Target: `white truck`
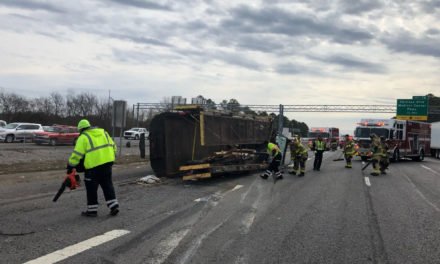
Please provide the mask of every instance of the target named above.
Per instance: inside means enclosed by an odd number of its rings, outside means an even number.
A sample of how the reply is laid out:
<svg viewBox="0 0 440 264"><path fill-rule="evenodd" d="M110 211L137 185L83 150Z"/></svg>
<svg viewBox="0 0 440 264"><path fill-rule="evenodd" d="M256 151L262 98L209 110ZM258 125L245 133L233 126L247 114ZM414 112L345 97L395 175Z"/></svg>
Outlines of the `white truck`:
<svg viewBox="0 0 440 264"><path fill-rule="evenodd" d="M136 128L132 128L124 132L124 138L127 139L133 139L137 140L140 139L140 135L143 134L145 134L145 138L147 138L149 134L147 129L145 128L138 128L134 127Z"/></svg>
<svg viewBox="0 0 440 264"><path fill-rule="evenodd" d="M431 151L431 156L439 159L440 157L440 120L439 122L435 122L431 123L431 143L430 147Z"/></svg>

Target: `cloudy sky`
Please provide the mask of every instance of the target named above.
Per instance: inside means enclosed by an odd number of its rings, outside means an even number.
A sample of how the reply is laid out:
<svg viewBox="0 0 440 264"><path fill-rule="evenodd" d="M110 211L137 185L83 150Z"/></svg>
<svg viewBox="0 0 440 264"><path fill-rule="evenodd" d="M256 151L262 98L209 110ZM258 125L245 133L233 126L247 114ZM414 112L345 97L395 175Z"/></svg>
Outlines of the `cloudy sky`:
<svg viewBox="0 0 440 264"><path fill-rule="evenodd" d="M171 1L123 0L77 0L73 1L13 0L0 0L0 88L7 92L14 92L31 97L45 96L56 90L64 94L71 92L91 92L106 98L110 89L112 98L128 100L129 104L140 102L158 102L167 97L178 95L188 98L195 97L200 94L217 102L235 97L242 104L395 104L397 98L410 98L414 95L440 94L440 0L339 0L332 1L310 0L270 0L250 1L192 0ZM336 125L350 132L359 117L389 117L389 114L372 115L365 114L289 113L289 117L316 126Z"/></svg>

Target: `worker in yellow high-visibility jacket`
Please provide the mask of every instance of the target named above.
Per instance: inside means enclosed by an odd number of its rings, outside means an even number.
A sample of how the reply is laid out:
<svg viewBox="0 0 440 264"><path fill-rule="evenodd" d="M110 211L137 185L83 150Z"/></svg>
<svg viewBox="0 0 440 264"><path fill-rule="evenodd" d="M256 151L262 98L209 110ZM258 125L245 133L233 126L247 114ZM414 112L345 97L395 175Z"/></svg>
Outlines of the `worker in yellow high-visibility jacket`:
<svg viewBox="0 0 440 264"><path fill-rule="evenodd" d="M78 122L78 131L81 133L76 142L74 150L68 161L67 173L71 172L73 168L84 166L84 179L87 195L87 210L82 212L82 216L89 216L93 217L97 216L98 206L98 198L97 194L98 186L102 188L106 202L112 216L117 215L119 211L119 204L116 198L115 192L112 180L112 166L115 159L116 150L116 146L112 139L104 129L91 127L89 120L84 119Z"/></svg>
<svg viewBox="0 0 440 264"><path fill-rule="evenodd" d="M271 157L271 161L268 168L265 172L264 174L260 175L261 178L266 179L270 176L274 176L276 180L280 179L284 179L282 174L279 170L279 167L281 163L282 156L280 148L276 144L271 142L265 141L264 144L266 145L267 151L270 157Z"/></svg>

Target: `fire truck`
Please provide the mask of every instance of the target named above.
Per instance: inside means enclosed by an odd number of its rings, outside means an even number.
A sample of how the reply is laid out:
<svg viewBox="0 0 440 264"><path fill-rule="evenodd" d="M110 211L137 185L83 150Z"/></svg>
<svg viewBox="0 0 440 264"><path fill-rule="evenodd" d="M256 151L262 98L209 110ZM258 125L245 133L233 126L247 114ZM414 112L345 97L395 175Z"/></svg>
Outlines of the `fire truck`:
<svg viewBox="0 0 440 264"><path fill-rule="evenodd" d="M314 140L321 136L321 137L326 143L326 149L329 150L329 149L336 150L339 144L339 129L334 127L312 127L308 133L308 137L309 141L308 143L309 147L312 145Z"/></svg>
<svg viewBox="0 0 440 264"><path fill-rule="evenodd" d="M422 161L424 158L426 153L430 153L430 135L431 125L428 123L417 121L390 119L361 119L361 121L356 128L354 134L354 138L357 143L358 153L362 160L366 160L369 158L370 146L371 141L370 136L373 133L380 137L384 137L387 141L389 148L388 154L392 161L398 161L402 158L409 158L413 160Z"/></svg>

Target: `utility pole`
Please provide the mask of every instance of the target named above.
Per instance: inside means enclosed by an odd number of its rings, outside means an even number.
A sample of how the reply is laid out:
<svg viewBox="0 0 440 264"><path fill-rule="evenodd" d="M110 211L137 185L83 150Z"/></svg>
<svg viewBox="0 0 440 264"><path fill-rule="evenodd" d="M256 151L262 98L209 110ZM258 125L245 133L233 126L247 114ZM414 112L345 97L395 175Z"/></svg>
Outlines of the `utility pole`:
<svg viewBox="0 0 440 264"><path fill-rule="evenodd" d="M136 126L139 127L139 103L137 103L137 113L136 122Z"/></svg>
<svg viewBox="0 0 440 264"><path fill-rule="evenodd" d="M284 107L281 103L279 106L279 113L278 130L278 135L282 135L283 130L283 126L284 116L283 117L284 111Z"/></svg>

